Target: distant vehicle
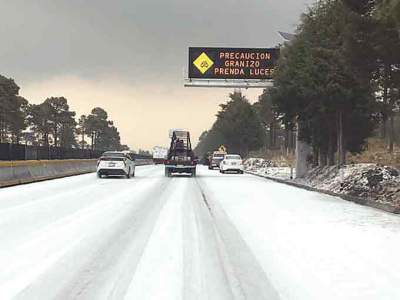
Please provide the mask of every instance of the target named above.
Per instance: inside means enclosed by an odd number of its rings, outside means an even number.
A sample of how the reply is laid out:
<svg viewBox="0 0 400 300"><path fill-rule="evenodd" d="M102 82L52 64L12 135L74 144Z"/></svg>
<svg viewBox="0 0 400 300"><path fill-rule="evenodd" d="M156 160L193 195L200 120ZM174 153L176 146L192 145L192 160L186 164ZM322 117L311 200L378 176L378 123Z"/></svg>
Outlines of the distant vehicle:
<svg viewBox="0 0 400 300"><path fill-rule="evenodd" d="M196 170L197 160L195 156L191 146L190 135L188 131L182 130L175 130L170 133L171 138L171 142L169 150L167 159L165 162L165 176L169 177L176 173L186 173L192 176L196 176Z"/></svg>
<svg viewBox="0 0 400 300"><path fill-rule="evenodd" d="M156 146L156 147L153 148L153 160L155 164L164 164L166 160L168 157L168 148Z"/></svg>
<svg viewBox="0 0 400 300"><path fill-rule="evenodd" d="M99 159L97 165L97 175L100 179L103 176L125 176L126 178L135 177L135 164L134 159L131 152L127 151L109 151L103 153Z"/></svg>
<svg viewBox="0 0 400 300"><path fill-rule="evenodd" d="M211 153L209 152L205 153L204 152L202 159L201 157L200 163L206 166L209 166L211 157Z"/></svg>
<svg viewBox="0 0 400 300"><path fill-rule="evenodd" d="M224 158L226 154L226 152L220 151L214 151L210 159L209 160L209 165L208 167L210 170L215 168L219 168L220 164Z"/></svg>
<svg viewBox="0 0 400 300"><path fill-rule="evenodd" d="M236 172L242 174L244 173L243 162L243 161L240 155L234 154L226 154L224 158L220 164L220 172L223 173L231 171Z"/></svg>

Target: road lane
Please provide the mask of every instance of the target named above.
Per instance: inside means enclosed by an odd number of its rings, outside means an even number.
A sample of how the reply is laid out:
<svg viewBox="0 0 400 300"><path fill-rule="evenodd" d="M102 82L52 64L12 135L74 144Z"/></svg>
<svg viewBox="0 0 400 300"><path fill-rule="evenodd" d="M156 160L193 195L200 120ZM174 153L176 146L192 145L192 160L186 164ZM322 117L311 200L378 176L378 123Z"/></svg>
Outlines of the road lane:
<svg viewBox="0 0 400 300"><path fill-rule="evenodd" d="M166 179L158 175L158 171L153 167L145 169L137 178L130 180L112 179L98 180L94 174L86 175L39 183L41 193L31 198L25 202L0 211L0 214L9 215L2 219L0 230L1 248L0 263L3 267L0 273L0 294L8 298L12 297L22 292L27 295L32 295L30 291L43 293L50 297L61 289L68 279L72 280L91 259L107 241L106 237L112 238L121 234L117 229L126 227L120 224L121 220L134 220L129 215L140 216L140 210L151 195L156 202L158 198L152 192L161 190ZM18 202L21 196L17 186L9 189L3 190L11 203L14 199ZM29 193L29 188L38 191L37 183L20 187ZM62 186L57 193L52 192L58 185ZM79 190L76 194L71 195L70 190ZM148 210L152 211L155 209L153 204ZM61 282L55 281L57 277L62 278ZM64 182L69 180L70 186ZM11 194L15 190L15 198Z"/></svg>
<svg viewBox="0 0 400 300"><path fill-rule="evenodd" d="M331 197L286 186L249 175L222 174L200 166L197 178L183 177L165 178L162 165L137 168L137 177L130 179L99 179L91 174L8 188L0 190L0 299L271 299L400 299L397 255L400 249L400 221L399 217Z"/></svg>
<svg viewBox="0 0 400 300"><path fill-rule="evenodd" d="M221 175L204 169L200 173L199 182L210 204L221 207L251 251L282 299L400 299L400 290L397 283L400 282L398 253L400 253L400 217L395 215L333 197L288 186L250 175Z"/></svg>
<svg viewBox="0 0 400 300"><path fill-rule="evenodd" d="M199 299L208 294L207 299L232 299L234 294L240 294L239 288L230 286L231 279L226 273L226 258L220 258L226 254L219 250L219 241L211 217L195 180L189 177L165 178L161 166L138 167L137 177L130 179L99 179L92 174L9 188L0 191L2 201L0 213L3 217L0 222L0 241L2 245L0 263L3 267L0 272L0 294L3 299L77 299ZM27 197L20 196L26 193Z"/></svg>

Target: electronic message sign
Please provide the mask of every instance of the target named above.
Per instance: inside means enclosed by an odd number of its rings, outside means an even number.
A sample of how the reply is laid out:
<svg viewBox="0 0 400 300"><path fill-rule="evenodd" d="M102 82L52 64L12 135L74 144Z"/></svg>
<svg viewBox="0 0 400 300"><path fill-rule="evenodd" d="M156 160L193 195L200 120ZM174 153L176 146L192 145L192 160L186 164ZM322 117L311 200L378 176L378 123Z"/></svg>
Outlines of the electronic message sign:
<svg viewBox="0 0 400 300"><path fill-rule="evenodd" d="M279 49L273 48L213 48L189 47L189 79L237 79L250 80L254 79L259 80L269 80L273 78L273 74L279 57Z"/></svg>

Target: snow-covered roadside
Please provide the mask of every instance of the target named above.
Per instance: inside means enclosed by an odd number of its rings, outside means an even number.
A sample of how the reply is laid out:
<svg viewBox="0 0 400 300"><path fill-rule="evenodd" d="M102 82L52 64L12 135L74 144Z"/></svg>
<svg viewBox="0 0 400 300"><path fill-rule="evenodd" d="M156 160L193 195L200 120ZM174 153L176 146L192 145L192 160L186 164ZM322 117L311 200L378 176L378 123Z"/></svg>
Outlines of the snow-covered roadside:
<svg viewBox="0 0 400 300"><path fill-rule="evenodd" d="M342 194L370 199L383 204L388 204L400 208L400 174L398 170L392 167L386 166L382 166L375 164L357 164L353 165L348 165L338 169L334 167L316 168L310 171L305 180L296 180L300 183L303 183L316 188L333 192L338 194Z"/></svg>
<svg viewBox="0 0 400 300"><path fill-rule="evenodd" d="M258 175L276 178L283 179L290 179L295 177L295 169L289 168L291 167L279 165L272 161L260 158L248 158L244 163L245 170L251 173Z"/></svg>
<svg viewBox="0 0 400 300"><path fill-rule="evenodd" d="M309 171L305 179L299 179L291 180L291 167L277 167L270 161L254 158L250 158L245 163L245 170L250 173L270 178L282 179L291 182L331 193L364 199L384 205L388 205L395 208L395 210L400 210L400 171L394 168L386 166L382 166L375 164L360 164L348 165L339 169L335 166L329 167L315 168Z"/></svg>

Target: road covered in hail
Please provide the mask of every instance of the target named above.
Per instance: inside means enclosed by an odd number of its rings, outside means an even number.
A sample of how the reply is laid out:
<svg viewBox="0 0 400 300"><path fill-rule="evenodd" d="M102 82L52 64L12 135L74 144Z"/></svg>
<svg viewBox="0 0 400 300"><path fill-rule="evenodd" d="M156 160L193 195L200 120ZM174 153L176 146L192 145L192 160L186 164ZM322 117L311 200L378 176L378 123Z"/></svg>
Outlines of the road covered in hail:
<svg viewBox="0 0 400 300"><path fill-rule="evenodd" d="M129 179L98 179L95 174L91 174L8 188L0 189L0 299L242 299L400 299L400 259L400 217L344 201L340 199L287 186L249 175L222 174L199 166L198 177L165 177L162 166L137 167L136 177Z"/></svg>

